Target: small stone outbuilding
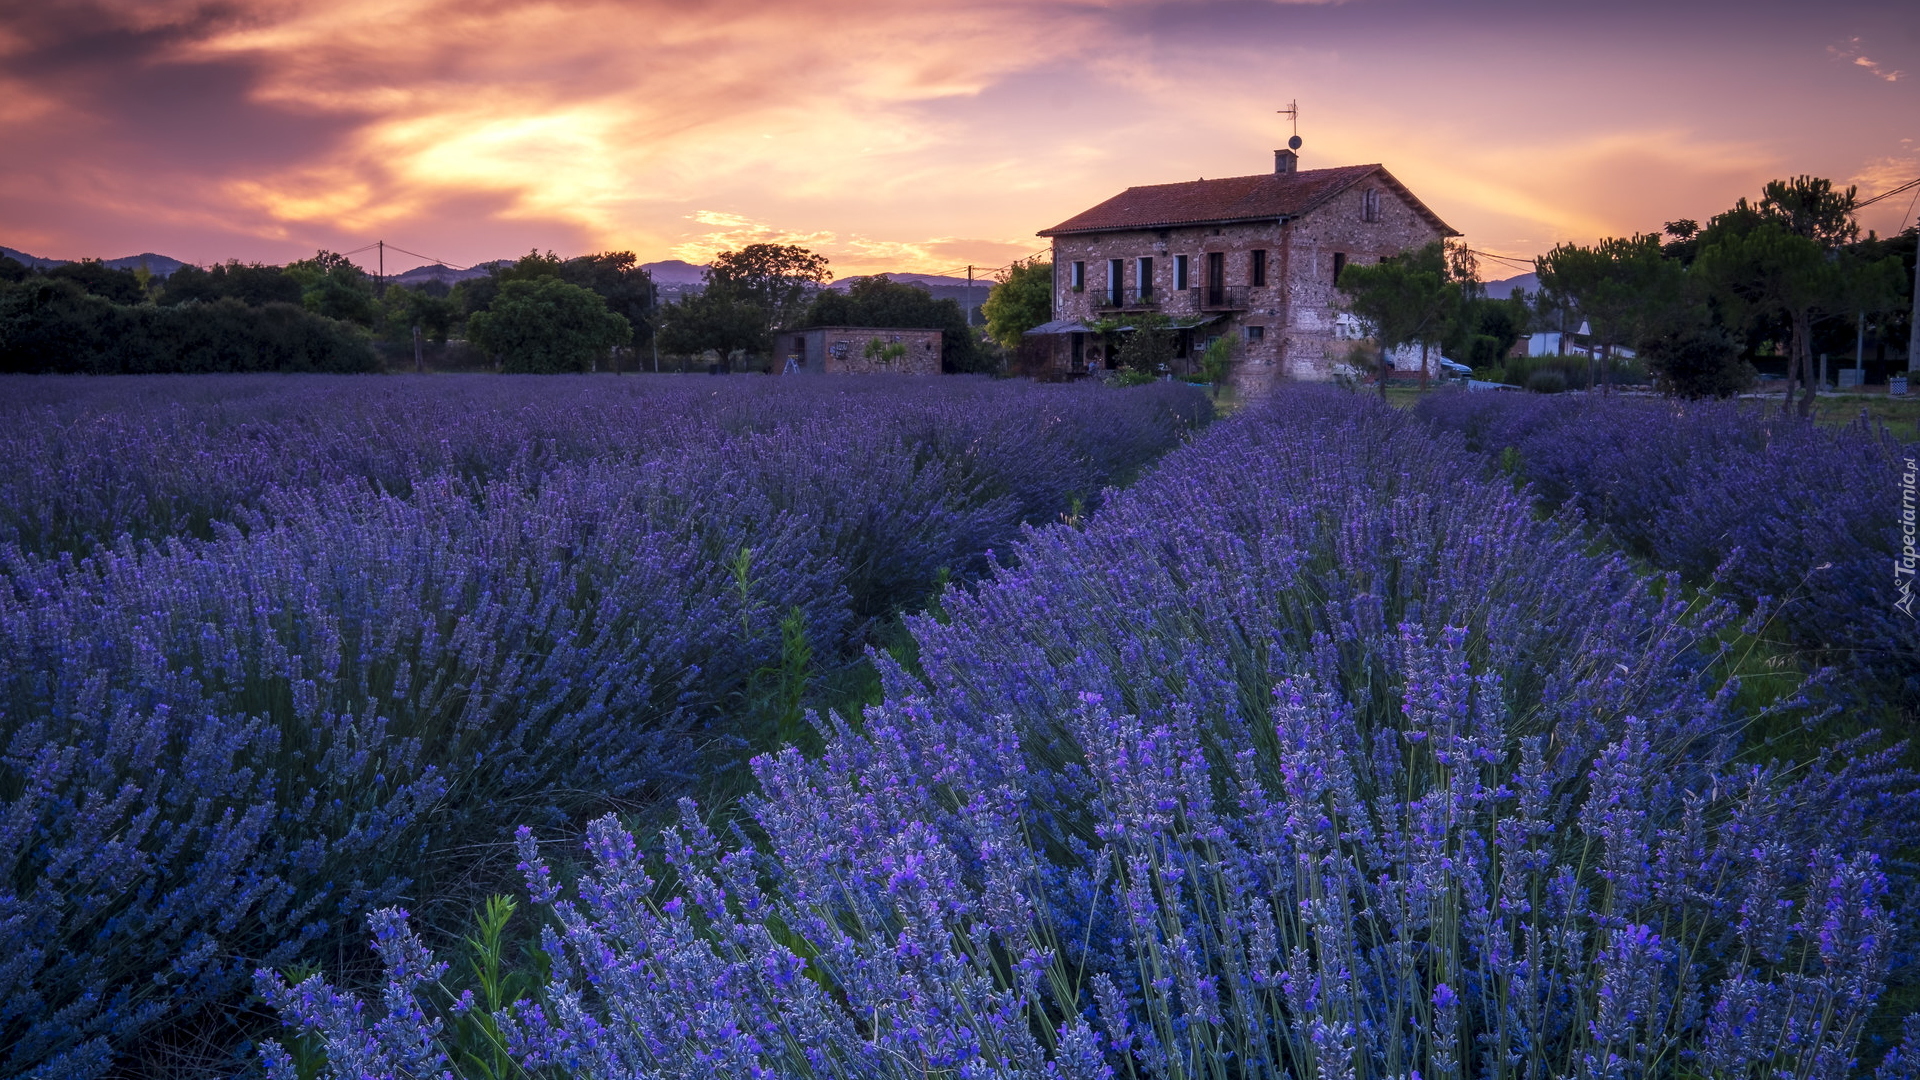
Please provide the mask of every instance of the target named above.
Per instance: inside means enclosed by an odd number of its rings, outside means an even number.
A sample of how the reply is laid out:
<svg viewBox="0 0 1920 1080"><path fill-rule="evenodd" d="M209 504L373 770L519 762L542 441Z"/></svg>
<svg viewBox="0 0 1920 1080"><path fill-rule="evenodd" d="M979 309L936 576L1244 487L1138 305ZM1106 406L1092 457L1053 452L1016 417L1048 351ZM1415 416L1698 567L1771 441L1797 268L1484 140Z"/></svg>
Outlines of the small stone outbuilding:
<svg viewBox="0 0 1920 1080"><path fill-rule="evenodd" d="M1354 341L1336 322L1340 309L1335 279L1348 263L1372 263L1458 234L1378 163L1301 171L1294 151L1279 150L1274 173L1135 187L1038 234L1053 240L1053 320L1029 333L1053 375L1071 375L1110 361L1095 330L1148 311L1164 316L1178 335L1182 366L1190 366L1210 338L1233 334L1239 346L1231 379L1242 392L1258 394L1282 378L1325 380L1339 375Z"/></svg>
<svg viewBox="0 0 1920 1080"><path fill-rule="evenodd" d="M775 371L785 374L891 374L936 375L942 372L942 330L830 326L781 331L775 334Z"/></svg>

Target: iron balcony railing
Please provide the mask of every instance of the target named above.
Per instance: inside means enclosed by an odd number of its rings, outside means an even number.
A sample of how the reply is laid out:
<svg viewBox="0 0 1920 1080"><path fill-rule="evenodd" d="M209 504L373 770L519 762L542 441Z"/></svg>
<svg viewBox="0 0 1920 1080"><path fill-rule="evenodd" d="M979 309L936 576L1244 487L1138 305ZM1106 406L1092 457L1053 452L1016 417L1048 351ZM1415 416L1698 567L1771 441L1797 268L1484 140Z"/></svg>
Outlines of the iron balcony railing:
<svg viewBox="0 0 1920 1080"><path fill-rule="evenodd" d="M1163 291L1153 289L1141 290L1132 286L1120 289L1102 289L1094 295L1093 306L1096 310L1112 311L1133 310L1148 310L1158 307Z"/></svg>
<svg viewBox="0 0 1920 1080"><path fill-rule="evenodd" d="M1191 289L1196 310L1205 311L1224 311L1245 310L1250 307L1251 288L1247 286L1203 285Z"/></svg>

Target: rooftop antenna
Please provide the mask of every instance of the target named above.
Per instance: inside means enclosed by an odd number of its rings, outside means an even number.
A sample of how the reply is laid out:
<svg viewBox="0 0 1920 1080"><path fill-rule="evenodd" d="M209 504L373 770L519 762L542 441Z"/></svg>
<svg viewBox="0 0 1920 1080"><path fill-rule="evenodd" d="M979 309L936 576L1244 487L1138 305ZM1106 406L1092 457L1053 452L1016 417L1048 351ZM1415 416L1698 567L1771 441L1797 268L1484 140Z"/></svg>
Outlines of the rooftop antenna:
<svg viewBox="0 0 1920 1080"><path fill-rule="evenodd" d="M1298 169L1298 150L1302 145L1302 138L1297 134L1298 110L1297 102L1290 102L1288 108L1277 111L1279 115L1289 116L1294 131L1287 143L1287 149L1275 150L1275 175L1285 175L1295 173Z"/></svg>

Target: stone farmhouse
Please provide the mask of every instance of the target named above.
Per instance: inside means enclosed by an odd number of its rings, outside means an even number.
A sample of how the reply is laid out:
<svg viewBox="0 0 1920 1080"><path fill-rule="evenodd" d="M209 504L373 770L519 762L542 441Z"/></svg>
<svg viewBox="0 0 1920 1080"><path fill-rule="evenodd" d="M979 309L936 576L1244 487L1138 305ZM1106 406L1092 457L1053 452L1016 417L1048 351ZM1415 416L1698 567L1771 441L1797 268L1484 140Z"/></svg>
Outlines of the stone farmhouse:
<svg viewBox="0 0 1920 1080"><path fill-rule="evenodd" d="M1230 333L1240 342L1231 379L1243 393L1261 393L1279 379L1327 380L1342 372L1354 335L1351 317L1340 318L1335 278L1348 263L1370 263L1458 234L1378 163L1301 171L1294 150L1276 150L1274 173L1134 187L1039 234L1053 240L1053 320L1029 332L1027 354L1040 353L1039 369L1055 377L1075 375L1110 362L1111 335L1098 335L1090 324L1124 325L1127 317L1150 311L1164 315L1178 334L1179 367L1189 368L1208 339Z"/></svg>

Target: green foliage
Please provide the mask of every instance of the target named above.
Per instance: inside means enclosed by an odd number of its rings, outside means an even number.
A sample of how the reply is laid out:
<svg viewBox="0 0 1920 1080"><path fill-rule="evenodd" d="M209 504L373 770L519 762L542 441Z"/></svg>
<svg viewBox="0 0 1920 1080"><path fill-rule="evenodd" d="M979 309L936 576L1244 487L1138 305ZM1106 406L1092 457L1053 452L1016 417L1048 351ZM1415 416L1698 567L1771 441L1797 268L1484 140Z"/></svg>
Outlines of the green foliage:
<svg viewBox="0 0 1920 1080"><path fill-rule="evenodd" d="M1563 371L1552 369L1542 369L1534 372L1528 377L1525 386L1527 390L1542 393L1559 393L1568 389L1568 381Z"/></svg>
<svg viewBox="0 0 1920 1080"><path fill-rule="evenodd" d="M1419 341L1442 342L1464 299L1460 266L1449 261L1447 248L1438 240L1421 249L1368 265L1347 264L1337 284L1346 297L1346 308L1361 321L1381 350L1381 391L1384 396L1387 379L1386 357L1400 346Z"/></svg>
<svg viewBox="0 0 1920 1080"><path fill-rule="evenodd" d="M449 295L438 295L421 288L390 286L380 300L377 326L382 339L394 342L410 342L413 328L419 327L425 339L437 345L444 345L458 315L457 303Z"/></svg>
<svg viewBox="0 0 1920 1080"><path fill-rule="evenodd" d="M236 299L250 306L262 306L269 303L303 304L304 290L300 279L276 267L231 262L204 269L190 264L179 267L165 281L157 301L161 306L173 306L192 301L209 302L227 298Z"/></svg>
<svg viewBox="0 0 1920 1080"><path fill-rule="evenodd" d="M658 294L650 273L638 265L637 257L630 251L612 251L563 259L552 252L531 251L516 261L489 266L487 276L462 282L452 289L449 304L454 322L491 309L506 283L557 280L586 289L601 297L607 309L627 321L632 341L648 342L654 334Z"/></svg>
<svg viewBox="0 0 1920 1080"><path fill-rule="evenodd" d="M1730 397L1748 389L1757 378L1753 367L1741 357L1738 342L1722 328L1703 322L1692 325L1675 325L1640 343L1641 354L1655 375L1657 387L1669 395L1693 399Z"/></svg>
<svg viewBox="0 0 1920 1080"><path fill-rule="evenodd" d="M1701 251L1694 269L1734 323L1756 332L1776 318L1786 321L1789 332L1789 380L1786 407L1791 407L1795 382L1808 388L1800 404L1800 415L1808 415L1813 401L1811 343L1813 321L1820 316L1878 311L1891 306L1904 291L1905 273L1896 257L1868 260L1846 255L1832 258L1817 239L1793 231L1785 217L1762 220L1750 229L1719 228Z"/></svg>
<svg viewBox="0 0 1920 1080"><path fill-rule="evenodd" d="M624 318L607 310L605 302L593 292L551 277L528 280L510 280L504 283L489 309L469 318L468 337L479 349L498 358L503 371L518 373L586 372L613 347L631 341L632 329Z"/></svg>
<svg viewBox="0 0 1920 1080"><path fill-rule="evenodd" d="M283 302L252 307L233 297L179 306L124 305L87 293L69 279L35 275L15 284L0 285L0 371L18 373L68 372L106 374L274 371L347 373L377 370L377 362L362 331Z"/></svg>
<svg viewBox="0 0 1920 1080"><path fill-rule="evenodd" d="M322 250L314 258L289 264L283 272L301 285L301 303L308 310L328 318L372 327L375 317L374 284L370 276L342 255Z"/></svg>
<svg viewBox="0 0 1920 1080"><path fill-rule="evenodd" d="M1617 346L1635 344L1672 316L1683 299L1683 267L1665 256L1659 235L1641 233L1630 238L1605 238L1591 248L1570 244L1558 245L1537 262L1543 298L1570 316L1572 322L1586 321L1594 339L1608 354Z"/></svg>
<svg viewBox="0 0 1920 1080"><path fill-rule="evenodd" d="M888 365L905 356L908 350L904 342L885 343L877 338L870 338L864 350L865 359Z"/></svg>
<svg viewBox="0 0 1920 1080"><path fill-rule="evenodd" d="M1024 261L1017 261L1001 274L981 309L989 336L1005 348L1014 349L1018 347L1025 332L1048 321L1052 316L1053 263L1037 257Z"/></svg>
<svg viewBox="0 0 1920 1080"><path fill-rule="evenodd" d="M1113 334L1121 339L1118 349L1112 353L1114 365L1122 371L1122 375L1145 376L1145 381L1151 381L1176 357L1177 333L1170 329L1167 317L1154 313L1140 313L1128 317L1126 328ZM1138 381L1130 379L1121 385L1136 385Z"/></svg>
<svg viewBox="0 0 1920 1080"><path fill-rule="evenodd" d="M794 245L750 244L738 251L721 252L709 266L705 292L723 295L762 311L766 319L765 330L797 325L814 293L831 278L826 258Z"/></svg>
<svg viewBox="0 0 1920 1080"><path fill-rule="evenodd" d="M855 280L847 290L820 291L810 302L797 323L802 326L848 326L905 329L939 329L942 333L943 369L953 372L981 371L984 360L958 303L950 299L935 299L925 286L891 281L885 274Z"/></svg>
<svg viewBox="0 0 1920 1080"><path fill-rule="evenodd" d="M656 315L658 342L660 349L673 354L697 355L710 350L726 362L735 354L748 355L765 352L769 336L767 316L762 309L729 293L709 291L685 297L680 301L663 306Z"/></svg>
<svg viewBox="0 0 1920 1080"><path fill-rule="evenodd" d="M82 260L46 270L46 276L56 280L70 281L90 295L97 296L117 304L130 305L137 304L147 299L146 290L135 272L107 267L100 260Z"/></svg>
<svg viewBox="0 0 1920 1080"><path fill-rule="evenodd" d="M1200 356L1199 366L1209 385L1210 395L1217 399L1228 377L1235 351L1236 339L1230 335L1220 335L1208 341Z"/></svg>
<svg viewBox="0 0 1920 1080"><path fill-rule="evenodd" d="M1501 363L1525 331L1530 317L1526 301L1518 296L1498 300L1476 296L1464 300L1444 345L1444 352L1475 368L1495 366Z"/></svg>

